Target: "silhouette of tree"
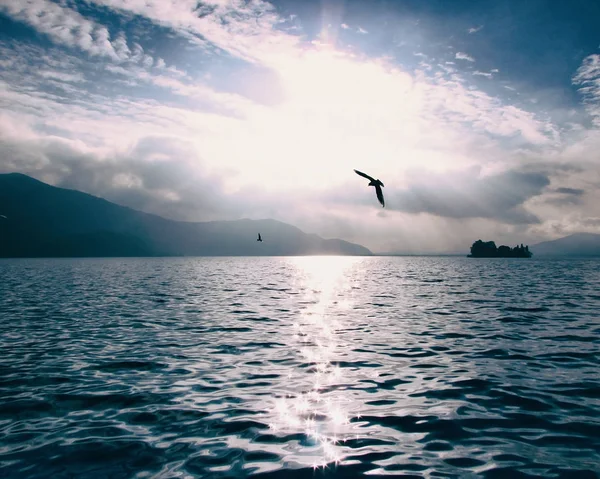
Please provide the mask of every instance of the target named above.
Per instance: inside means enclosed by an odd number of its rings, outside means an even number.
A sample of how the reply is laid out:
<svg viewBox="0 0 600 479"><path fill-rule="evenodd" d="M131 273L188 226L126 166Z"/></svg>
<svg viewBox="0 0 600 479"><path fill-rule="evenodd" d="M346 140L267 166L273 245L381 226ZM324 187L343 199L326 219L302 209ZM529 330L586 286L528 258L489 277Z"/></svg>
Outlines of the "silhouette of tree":
<svg viewBox="0 0 600 479"><path fill-rule="evenodd" d="M518 245L513 248L503 245L497 248L495 242L492 241L484 242L479 238L471 247L471 253L468 257L477 257L481 258L498 257L507 258L511 257L528 258L532 256L532 254L529 250L528 246L523 246L523 244Z"/></svg>

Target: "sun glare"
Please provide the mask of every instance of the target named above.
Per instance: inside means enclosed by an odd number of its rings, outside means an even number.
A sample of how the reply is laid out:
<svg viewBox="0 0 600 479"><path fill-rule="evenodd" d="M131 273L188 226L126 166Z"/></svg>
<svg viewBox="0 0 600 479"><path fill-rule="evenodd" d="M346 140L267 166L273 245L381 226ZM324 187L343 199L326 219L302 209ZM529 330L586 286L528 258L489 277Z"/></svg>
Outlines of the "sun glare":
<svg viewBox="0 0 600 479"><path fill-rule="evenodd" d="M303 432L312 446L297 450L294 459L304 463L310 462L323 467L330 462L337 463L343 456L339 444L352 435L350 425L353 408L352 399L343 388L338 388L344 381L343 369L335 363L341 345L336 332L343 326L337 316L329 315L330 310L339 312L339 300L349 287L349 279L363 259L354 257L296 257L288 260L296 275L306 306L293 326L293 346L298 352L299 366L288 374L288 386L290 393L285 397L275 398L273 405L267 413L272 417L270 427L274 432L291 433Z"/></svg>
<svg viewBox="0 0 600 479"><path fill-rule="evenodd" d="M283 101L279 105L251 109L248 118L249 129L245 132L252 151L261 152L253 159L252 170L260 173L266 187L282 188L294 185L317 187L330 187L345 178L339 173L364 163L367 157L371 167L380 170L389 169L390 161L405 158L410 161L411 144L419 127L419 117L422 95L409 74L388 66L383 61L367 60L327 47L315 47L278 61L273 67L277 74L284 93ZM267 176L271 181L264 181Z"/></svg>

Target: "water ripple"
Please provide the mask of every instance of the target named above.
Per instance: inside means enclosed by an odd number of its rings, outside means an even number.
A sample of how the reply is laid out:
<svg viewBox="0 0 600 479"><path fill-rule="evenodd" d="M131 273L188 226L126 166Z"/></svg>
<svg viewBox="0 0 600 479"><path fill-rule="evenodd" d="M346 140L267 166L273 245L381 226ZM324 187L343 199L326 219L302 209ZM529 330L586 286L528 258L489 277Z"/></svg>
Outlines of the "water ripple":
<svg viewBox="0 0 600 479"><path fill-rule="evenodd" d="M189 477L304 477L379 474L419 478L452 477L557 477L596 478L600 473L599 313L600 263L594 260L475 260L463 258L314 258L261 258L21 260L0 260L0 467L4 478L66 477L154 478Z"/></svg>

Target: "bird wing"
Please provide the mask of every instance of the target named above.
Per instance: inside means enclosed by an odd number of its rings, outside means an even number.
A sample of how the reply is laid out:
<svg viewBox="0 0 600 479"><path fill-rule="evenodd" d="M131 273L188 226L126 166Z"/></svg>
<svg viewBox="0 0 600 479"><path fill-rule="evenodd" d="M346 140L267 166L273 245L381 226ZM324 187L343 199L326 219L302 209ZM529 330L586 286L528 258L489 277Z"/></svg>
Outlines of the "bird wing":
<svg viewBox="0 0 600 479"><path fill-rule="evenodd" d="M259 232L258 235L258 239L261 239L261 236Z"/></svg>
<svg viewBox="0 0 600 479"><path fill-rule="evenodd" d="M385 203L383 193L381 188L379 185L375 185L375 187L377 198L382 205L382 207L385 207Z"/></svg>
<svg viewBox="0 0 600 479"><path fill-rule="evenodd" d="M355 169L354 168L355 173L367 179L374 182L375 180L375 179L366 174Z"/></svg>

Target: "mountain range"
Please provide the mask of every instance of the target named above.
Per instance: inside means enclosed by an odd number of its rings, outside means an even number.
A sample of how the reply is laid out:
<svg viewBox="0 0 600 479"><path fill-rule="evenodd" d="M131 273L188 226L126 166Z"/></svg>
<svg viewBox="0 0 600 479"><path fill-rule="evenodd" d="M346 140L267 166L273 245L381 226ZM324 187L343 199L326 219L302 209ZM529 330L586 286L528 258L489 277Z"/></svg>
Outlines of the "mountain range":
<svg viewBox="0 0 600 479"><path fill-rule="evenodd" d="M271 219L257 220L244 219L231 221L191 222L175 221L131 209L79 191L55 187L19 173L0 174L0 212L5 218L0 217L0 257L76 257L169 256L273 256L302 255L372 255L371 251L360 245L337 239L324 239L314 234L307 234L294 226ZM259 232L264 242L256 241Z"/></svg>

